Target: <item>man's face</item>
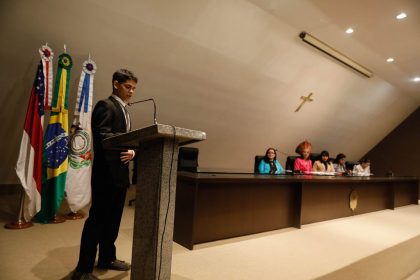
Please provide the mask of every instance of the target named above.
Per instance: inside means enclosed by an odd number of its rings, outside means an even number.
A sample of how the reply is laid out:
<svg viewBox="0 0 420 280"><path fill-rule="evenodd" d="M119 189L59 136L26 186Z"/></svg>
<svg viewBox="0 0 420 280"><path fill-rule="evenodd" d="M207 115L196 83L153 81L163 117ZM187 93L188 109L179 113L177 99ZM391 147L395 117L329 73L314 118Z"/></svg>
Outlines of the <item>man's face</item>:
<svg viewBox="0 0 420 280"><path fill-rule="evenodd" d="M363 169L365 169L371 164L368 162L366 163L362 163L361 165Z"/></svg>
<svg viewBox="0 0 420 280"><path fill-rule="evenodd" d="M131 102L131 99L133 95L136 88L137 84L138 83L133 80L128 80L123 83L120 84L118 81L114 81L114 90L115 88L114 94L116 94L122 100L127 104Z"/></svg>

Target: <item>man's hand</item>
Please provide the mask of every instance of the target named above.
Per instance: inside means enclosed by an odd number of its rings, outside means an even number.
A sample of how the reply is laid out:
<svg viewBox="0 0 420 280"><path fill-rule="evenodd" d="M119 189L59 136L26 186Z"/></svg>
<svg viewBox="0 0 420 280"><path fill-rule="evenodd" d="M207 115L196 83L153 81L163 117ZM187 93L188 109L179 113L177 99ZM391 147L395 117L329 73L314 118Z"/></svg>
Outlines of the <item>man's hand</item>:
<svg viewBox="0 0 420 280"><path fill-rule="evenodd" d="M129 150L125 152L121 152L121 158L120 156L121 161L125 164L129 163L133 158L135 154L134 150Z"/></svg>

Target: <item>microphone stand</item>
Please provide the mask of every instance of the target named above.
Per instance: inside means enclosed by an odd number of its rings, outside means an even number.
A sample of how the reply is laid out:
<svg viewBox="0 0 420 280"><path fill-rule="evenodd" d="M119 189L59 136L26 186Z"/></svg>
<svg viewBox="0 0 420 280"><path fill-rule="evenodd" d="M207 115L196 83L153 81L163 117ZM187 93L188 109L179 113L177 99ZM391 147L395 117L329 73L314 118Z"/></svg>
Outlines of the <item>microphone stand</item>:
<svg viewBox="0 0 420 280"><path fill-rule="evenodd" d="M157 125L156 110L157 112L156 108L156 104L153 98L149 98L149 99L140 100L129 103L127 104L130 106L134 104L150 101L152 101L154 106L154 124Z"/></svg>

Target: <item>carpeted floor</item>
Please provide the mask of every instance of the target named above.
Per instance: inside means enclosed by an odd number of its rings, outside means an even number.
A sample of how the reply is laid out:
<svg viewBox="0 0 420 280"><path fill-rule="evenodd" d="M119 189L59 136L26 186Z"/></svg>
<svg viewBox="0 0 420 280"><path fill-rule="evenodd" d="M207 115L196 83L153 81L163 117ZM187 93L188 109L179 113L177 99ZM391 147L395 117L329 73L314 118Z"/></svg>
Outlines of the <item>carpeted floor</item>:
<svg viewBox="0 0 420 280"><path fill-rule="evenodd" d="M401 279L419 280L420 273L416 272L420 267L420 205L412 205L390 210L386 210L347 218L312 224L299 229L292 228L198 245L192 252L174 242L171 279L177 280L238 279L248 280L285 279ZM27 280L38 279L47 280L68 279L77 262L83 219L57 224L35 224L29 229L17 230L0 229L0 280ZM117 254L120 259L130 261L134 208L126 206L117 245ZM4 206L16 198L11 195L0 195L0 220L5 223L15 207ZM130 272L122 272L95 270L94 274L101 279L130 279ZM134 188L130 188L128 198L133 197Z"/></svg>

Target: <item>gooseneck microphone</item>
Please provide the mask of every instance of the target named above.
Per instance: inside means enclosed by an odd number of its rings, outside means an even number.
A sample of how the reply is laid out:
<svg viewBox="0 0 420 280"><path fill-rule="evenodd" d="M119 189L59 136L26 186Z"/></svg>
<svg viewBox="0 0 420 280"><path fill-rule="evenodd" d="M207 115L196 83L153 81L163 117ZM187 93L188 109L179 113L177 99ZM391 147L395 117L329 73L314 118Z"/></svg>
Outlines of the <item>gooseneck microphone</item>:
<svg viewBox="0 0 420 280"><path fill-rule="evenodd" d="M149 101L152 101L154 106L154 122L155 126L157 124L156 111L157 111L156 108L156 104L153 98L149 98L149 99L140 100L128 103L128 106L130 106L134 104L141 103Z"/></svg>

